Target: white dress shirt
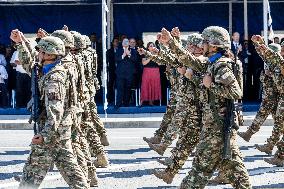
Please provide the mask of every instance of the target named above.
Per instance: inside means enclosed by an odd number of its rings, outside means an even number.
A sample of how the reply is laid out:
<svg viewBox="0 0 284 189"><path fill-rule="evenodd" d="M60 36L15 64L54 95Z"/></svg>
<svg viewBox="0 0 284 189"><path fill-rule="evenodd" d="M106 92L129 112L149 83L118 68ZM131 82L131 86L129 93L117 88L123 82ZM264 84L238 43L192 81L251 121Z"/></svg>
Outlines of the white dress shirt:
<svg viewBox="0 0 284 189"><path fill-rule="evenodd" d="M7 63L4 55L2 54L0 54L0 65L2 65L6 66Z"/></svg>
<svg viewBox="0 0 284 189"><path fill-rule="evenodd" d="M0 64L0 83L5 83L5 81L3 80L8 79L8 75L6 70L4 66Z"/></svg>
<svg viewBox="0 0 284 189"><path fill-rule="evenodd" d="M12 56L10 63L15 63L16 65L16 61L19 61L18 54L20 53L17 51L15 51ZM12 69L14 69L18 72L22 73L26 73L24 74L28 73L24 70L22 65L18 65L17 63L17 66Z"/></svg>

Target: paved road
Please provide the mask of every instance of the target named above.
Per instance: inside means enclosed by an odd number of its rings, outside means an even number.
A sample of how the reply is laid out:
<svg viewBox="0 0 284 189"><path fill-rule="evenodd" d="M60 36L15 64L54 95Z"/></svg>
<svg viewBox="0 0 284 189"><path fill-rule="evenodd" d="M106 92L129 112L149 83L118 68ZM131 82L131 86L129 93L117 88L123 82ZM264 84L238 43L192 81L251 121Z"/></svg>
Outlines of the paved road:
<svg viewBox="0 0 284 189"><path fill-rule="evenodd" d="M111 164L109 168L103 169L98 169L98 173L100 184L99 189L171 189L176 188L189 170L191 166L192 158L189 159L184 167L174 181L172 185L168 185L150 174L153 168L163 168L155 160L161 156L151 151L142 139L142 136L151 136L155 129L151 128L141 129L143 128L125 128L123 129L108 129L111 143L111 146L107 148ZM14 175L21 174L22 168L29 152L29 143L33 134L31 130L0 130L0 188L17 188L17 183L13 178ZM257 151L254 147L254 143L263 143L270 134L273 127L267 126L262 128L261 132L255 136L251 142L247 143L239 138L239 143L241 150L245 156L245 163L249 171L254 188L284 188L284 168L273 167L262 160L268 156ZM41 188L68 188L66 184L56 170L53 172L49 173ZM229 185L207 186L206 189L218 189L231 188ZM169 150L167 150L166 156L169 156ZM245 130L244 126L241 130Z"/></svg>

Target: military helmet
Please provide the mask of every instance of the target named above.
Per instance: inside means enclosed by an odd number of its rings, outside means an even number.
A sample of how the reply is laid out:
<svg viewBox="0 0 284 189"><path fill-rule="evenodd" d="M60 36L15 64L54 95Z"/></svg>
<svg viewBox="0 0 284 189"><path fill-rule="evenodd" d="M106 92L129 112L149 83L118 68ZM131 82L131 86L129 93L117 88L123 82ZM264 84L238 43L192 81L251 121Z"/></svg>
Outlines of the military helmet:
<svg viewBox="0 0 284 189"><path fill-rule="evenodd" d="M86 41L84 37L84 36L79 33L75 31L71 31L72 34L74 38L74 47L77 49L82 49L86 48Z"/></svg>
<svg viewBox="0 0 284 189"><path fill-rule="evenodd" d="M281 46L280 45L275 43L272 43L267 46L273 51L276 52L280 52L281 50Z"/></svg>
<svg viewBox="0 0 284 189"><path fill-rule="evenodd" d="M70 48L74 47L74 39L72 35L69 31L61 30L57 30L55 31L50 35L52 36L60 38L64 43L65 47L70 47Z"/></svg>
<svg viewBox="0 0 284 189"><path fill-rule="evenodd" d="M87 35L83 35L84 39L85 37L86 45L89 46L91 45L91 41L89 37Z"/></svg>
<svg viewBox="0 0 284 189"><path fill-rule="evenodd" d="M49 36L42 38L39 42L37 46L37 47L46 53L55 55L59 55L63 56L65 53L65 48L64 43L60 38L52 36Z"/></svg>
<svg viewBox="0 0 284 189"><path fill-rule="evenodd" d="M198 46L202 45L203 41L203 38L201 34L195 33L190 34L187 38L187 44L189 44L193 45Z"/></svg>
<svg viewBox="0 0 284 189"><path fill-rule="evenodd" d="M210 26L206 28L205 28L202 33L202 38L203 36L204 40L208 42L208 44L216 46L222 48L230 49L231 47L230 35L229 34L227 30L221 27L217 26Z"/></svg>

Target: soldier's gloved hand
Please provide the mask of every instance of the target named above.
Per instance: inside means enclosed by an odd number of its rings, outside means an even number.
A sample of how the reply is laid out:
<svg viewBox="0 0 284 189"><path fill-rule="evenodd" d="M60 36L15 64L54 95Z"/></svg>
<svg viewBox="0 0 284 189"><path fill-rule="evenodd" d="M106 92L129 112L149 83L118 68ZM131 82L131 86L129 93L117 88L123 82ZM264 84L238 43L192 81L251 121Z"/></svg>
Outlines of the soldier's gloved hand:
<svg viewBox="0 0 284 189"><path fill-rule="evenodd" d="M146 50L142 48L138 48L137 50L140 55L142 55L146 53Z"/></svg>
<svg viewBox="0 0 284 189"><path fill-rule="evenodd" d="M193 70L191 69L187 69L185 75L186 78L191 79L192 79L193 74Z"/></svg>
<svg viewBox="0 0 284 189"><path fill-rule="evenodd" d="M164 28L162 28L161 33L161 35L160 40L162 44L167 45L170 40L173 39L173 38L169 31Z"/></svg>
<svg viewBox="0 0 284 189"><path fill-rule="evenodd" d="M212 81L212 77L210 75L206 74L203 78L203 85L207 88L209 88L211 85Z"/></svg>
<svg viewBox="0 0 284 189"><path fill-rule="evenodd" d="M155 54L159 54L159 49L155 47L152 48L152 53Z"/></svg>
<svg viewBox="0 0 284 189"><path fill-rule="evenodd" d="M64 25L62 29L62 30L69 31L69 29L67 25Z"/></svg>
<svg viewBox="0 0 284 189"><path fill-rule="evenodd" d="M21 34L20 36L20 31L17 29L13 30L12 30L10 35L10 39L16 43L21 43L22 41Z"/></svg>
<svg viewBox="0 0 284 189"><path fill-rule="evenodd" d="M43 143L43 139L42 135L38 134L36 135L32 138L32 144L42 144Z"/></svg>
<svg viewBox="0 0 284 189"><path fill-rule="evenodd" d="M174 27L171 32L171 35L174 37L180 38L181 33L178 27Z"/></svg>
<svg viewBox="0 0 284 189"><path fill-rule="evenodd" d="M39 27L37 34L37 38L42 38L48 36L48 34L44 29L40 28Z"/></svg>

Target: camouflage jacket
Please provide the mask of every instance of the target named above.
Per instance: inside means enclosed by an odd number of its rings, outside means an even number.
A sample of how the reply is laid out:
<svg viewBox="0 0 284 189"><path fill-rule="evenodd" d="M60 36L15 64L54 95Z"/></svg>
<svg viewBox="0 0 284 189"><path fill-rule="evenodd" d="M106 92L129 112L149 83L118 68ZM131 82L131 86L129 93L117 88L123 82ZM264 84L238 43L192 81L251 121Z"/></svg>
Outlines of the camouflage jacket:
<svg viewBox="0 0 284 189"><path fill-rule="evenodd" d="M95 54L95 50L89 50L87 49L83 51L82 52L85 59L84 65L85 69L85 76L87 83L88 81L87 86L89 90L90 94L92 97L95 96L96 92L97 89L98 91L100 87L96 74L97 76L97 55Z"/></svg>
<svg viewBox="0 0 284 189"><path fill-rule="evenodd" d="M179 63L183 66L190 67L197 74L203 75L207 73L207 74L211 75L213 81L208 89L200 87L204 89L200 91L200 100L203 105L206 121L211 121L215 120L216 116L214 112L220 113L224 113L225 105L225 99L231 99L236 100L242 98L242 90L233 72L232 60L228 58L222 57L214 62L210 63L209 58L205 57L196 57L185 49L182 46L179 42L174 39L169 41L169 48L175 53Z"/></svg>
<svg viewBox="0 0 284 189"><path fill-rule="evenodd" d="M282 56L278 53L275 52L270 49L265 50L267 51L261 53L259 50L257 50L260 56L267 65L269 67L269 71L273 72L272 73L271 77L273 78L273 81L277 89L280 94L284 94L284 73L284 60ZM256 44L256 49L258 49L258 46Z"/></svg>

